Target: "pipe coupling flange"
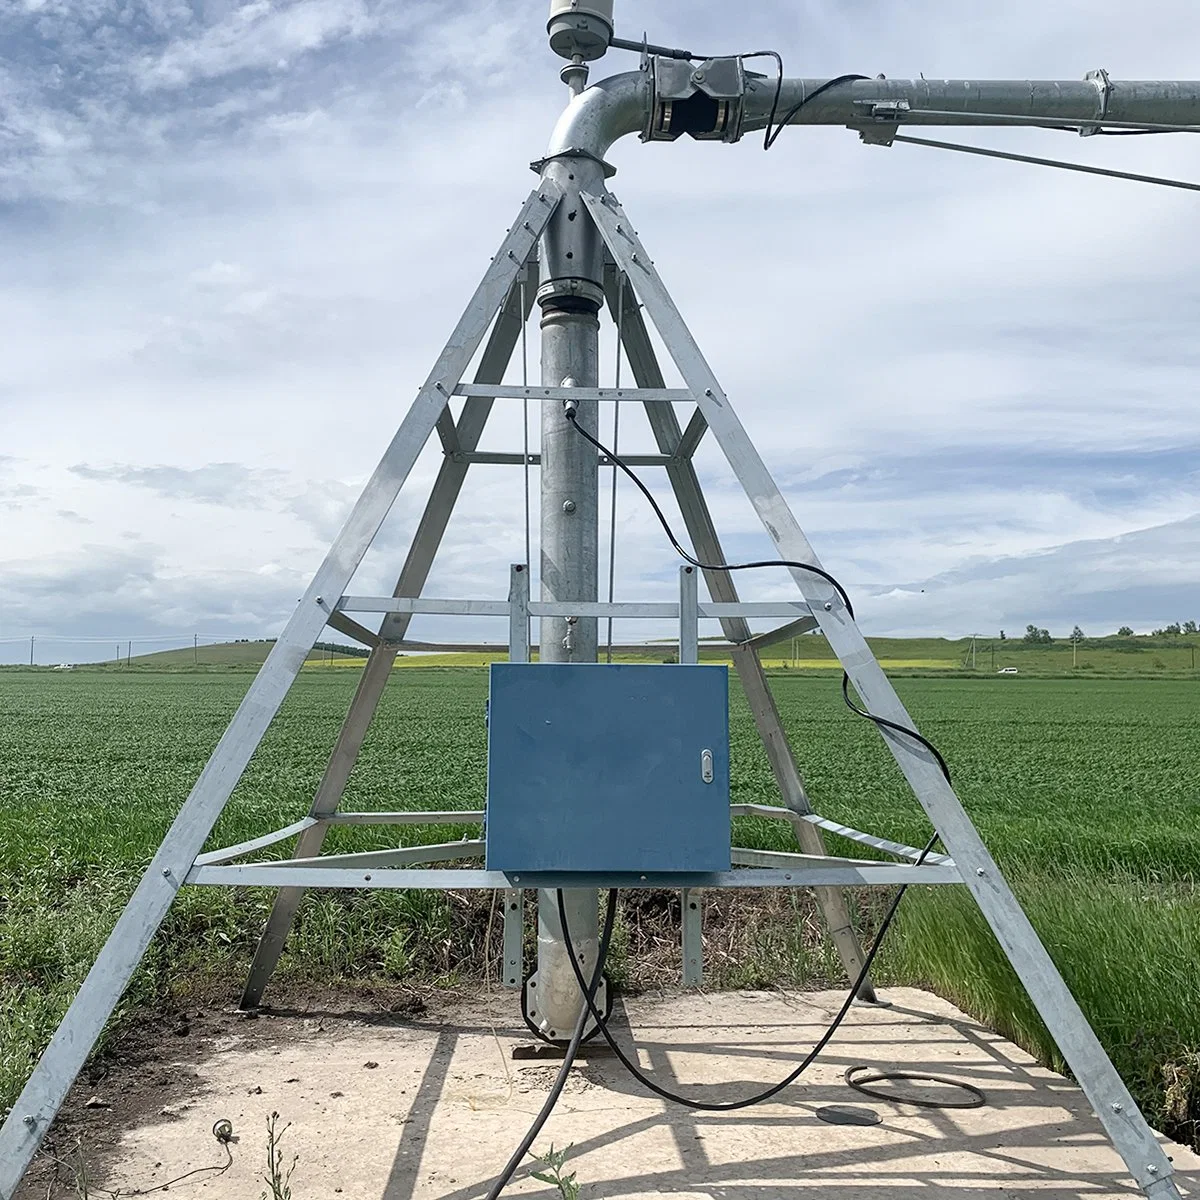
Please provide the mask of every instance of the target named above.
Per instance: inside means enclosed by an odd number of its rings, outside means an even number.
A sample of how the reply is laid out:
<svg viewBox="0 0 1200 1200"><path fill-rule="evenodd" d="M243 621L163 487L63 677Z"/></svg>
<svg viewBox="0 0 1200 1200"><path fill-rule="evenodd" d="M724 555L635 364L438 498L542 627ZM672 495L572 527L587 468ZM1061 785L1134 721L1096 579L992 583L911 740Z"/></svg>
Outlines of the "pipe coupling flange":
<svg viewBox="0 0 1200 1200"><path fill-rule="evenodd" d="M657 57L649 59L652 88L652 102L641 137L645 141L673 141L684 133L698 140L717 140L734 143L741 138L745 115L746 75L742 58L734 56L706 60L700 63Z"/></svg>
<svg viewBox="0 0 1200 1200"><path fill-rule="evenodd" d="M539 286L536 296L537 303L543 310L553 307L579 308L596 313L604 302L604 292L601 285L590 280L574 277L550 279Z"/></svg>
<svg viewBox="0 0 1200 1200"><path fill-rule="evenodd" d="M1102 68L1085 73L1085 81L1092 83L1096 87L1098 96L1098 118L1101 122L1106 118L1113 89L1113 85L1107 71ZM1083 137L1095 135L1101 131L1099 125L1082 125L1079 130L1079 135Z"/></svg>

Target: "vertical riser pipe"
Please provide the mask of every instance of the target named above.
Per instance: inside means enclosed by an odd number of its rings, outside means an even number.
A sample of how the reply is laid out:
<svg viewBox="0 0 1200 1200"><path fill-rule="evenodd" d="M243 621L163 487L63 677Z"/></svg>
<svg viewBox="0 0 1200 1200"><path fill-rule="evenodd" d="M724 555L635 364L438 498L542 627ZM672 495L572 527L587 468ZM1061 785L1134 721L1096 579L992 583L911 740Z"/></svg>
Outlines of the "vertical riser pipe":
<svg viewBox="0 0 1200 1200"><path fill-rule="evenodd" d="M601 239L579 197L581 188L599 192L605 186L598 162L566 156L549 161L543 172L564 188L565 195L543 238L538 303L541 309L541 379L544 386L599 386L599 309L603 299ZM540 596L547 601L595 601L598 597L598 461L595 449L569 425L561 401L548 401L543 406L541 452L541 517ZM555 892L538 894L538 962L535 988L527 1003L541 1032L555 1040L569 1040L583 1003L565 947ZM596 663L598 642L596 618L570 620L558 617L541 619L539 627L540 660L544 663ZM578 958L588 976L598 954L598 897L595 889L569 889L564 892L567 919ZM598 427L598 403L585 400L578 405L577 422L594 435Z"/></svg>

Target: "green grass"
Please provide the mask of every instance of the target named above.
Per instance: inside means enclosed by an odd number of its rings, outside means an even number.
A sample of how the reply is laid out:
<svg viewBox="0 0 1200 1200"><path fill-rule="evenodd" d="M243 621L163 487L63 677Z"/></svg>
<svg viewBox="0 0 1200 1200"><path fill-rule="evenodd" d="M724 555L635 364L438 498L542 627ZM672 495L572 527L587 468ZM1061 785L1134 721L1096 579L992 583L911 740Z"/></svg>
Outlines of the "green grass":
<svg viewBox="0 0 1200 1200"><path fill-rule="evenodd" d="M1200 1112L1200 891L1200 738L1195 737L1196 685L1186 680L1048 680L901 678L897 687L923 730L946 752L965 803L1082 1005L1152 1121L1195 1143ZM0 682L0 1108L9 1105L247 687L246 674L7 671ZM486 673L478 670L412 669L398 675L385 697L347 791L347 808L466 808L483 805ZM405 979L454 982L477 968L488 925L486 901L467 907L440 894L315 894L303 908L280 971L322 981ZM875 732L842 706L835 677L781 671L771 679L817 807L825 815L918 845L928 836L928 825ZM1054 1049L968 897L959 888L912 889L878 968L883 980L927 985L1054 1063ZM259 834L305 814L357 678L356 671L313 669L302 674L213 834L212 847ZM232 999L268 909L263 892L184 888L124 1004L127 1009L216 977ZM725 984L808 983L828 978L830 958L801 937L804 898L786 894L755 915L737 909L742 897L712 898L710 945L729 947L713 976ZM734 800L773 800L776 789L737 688L732 713ZM785 823L739 818L737 840L749 846L789 848ZM645 982L629 913L612 964L620 978ZM334 829L329 849L395 845L394 832ZM464 835L472 826L428 830L431 841ZM865 930L878 917L878 898L860 905Z"/></svg>

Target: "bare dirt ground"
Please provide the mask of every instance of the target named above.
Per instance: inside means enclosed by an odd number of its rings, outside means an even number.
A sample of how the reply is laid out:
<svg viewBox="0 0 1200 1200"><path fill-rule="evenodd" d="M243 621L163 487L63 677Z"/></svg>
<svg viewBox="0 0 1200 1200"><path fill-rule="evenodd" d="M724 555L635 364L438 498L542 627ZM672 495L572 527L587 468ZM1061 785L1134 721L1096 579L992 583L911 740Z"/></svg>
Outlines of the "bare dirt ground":
<svg viewBox="0 0 1200 1200"><path fill-rule="evenodd" d="M249 1020L231 1012L191 1011L147 1031L105 1076L78 1083L49 1146L17 1200L171 1194L217 1200L256 1200L265 1193L268 1116L278 1112L284 1167L296 1156L290 1184L293 1200L471 1200L482 1197L536 1113L559 1065L552 1059L513 1060L513 1047L530 1045L514 994L447 996L422 1004L299 1002ZM576 1171L581 1200L605 1198L903 1200L982 1196L997 1200L1116 1200L1136 1194L1078 1088L928 992L890 988L891 1008L856 1007L824 1054L799 1083L766 1104L734 1112L704 1113L668 1105L644 1091L605 1048L587 1047L534 1151L574 1144L566 1171ZM784 1076L818 1036L841 1001L839 993L724 992L648 995L619 1002L613 1029L661 1084L705 1100L739 1099ZM862 1096L846 1085L843 1072L856 1063L930 1072L978 1085L988 1102L976 1109L925 1108ZM1168 1142L1182 1194L1200 1198L1200 1158ZM875 1110L878 1125L832 1125L816 1116L828 1104ZM508 1189L512 1195L556 1196L557 1190L531 1179L532 1159ZM232 1166L212 1131L221 1119L233 1123ZM925 1089L918 1095L960 1098L958 1091Z"/></svg>

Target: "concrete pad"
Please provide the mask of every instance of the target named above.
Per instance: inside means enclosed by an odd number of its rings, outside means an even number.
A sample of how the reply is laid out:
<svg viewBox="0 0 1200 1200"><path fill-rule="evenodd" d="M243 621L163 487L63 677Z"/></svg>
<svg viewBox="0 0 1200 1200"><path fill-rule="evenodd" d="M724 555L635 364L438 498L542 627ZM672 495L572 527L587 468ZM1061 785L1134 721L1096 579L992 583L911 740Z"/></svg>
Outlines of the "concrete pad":
<svg viewBox="0 0 1200 1200"><path fill-rule="evenodd" d="M704 1113L666 1104L643 1090L607 1050L587 1049L534 1150L575 1145L567 1170L576 1171L582 1197L762 1200L799 1196L835 1200L928 1200L935 1196L1112 1200L1137 1194L1078 1088L946 1003L920 990L891 989L892 1008L856 1007L825 1053L799 1082L768 1103L738 1112ZM155 1112L123 1117L92 1181L95 1190L147 1188L223 1159L211 1128L220 1117L231 1120L237 1136L230 1170L193 1176L169 1190L216 1200L246 1200L262 1194L266 1119L275 1110L289 1126L281 1144L286 1159L299 1155L290 1184L297 1200L467 1200L484 1194L537 1111L558 1068L554 1060L514 1061L510 1051L530 1038L514 1019L516 995L501 993L382 1025L353 1015L311 1012L227 1024L206 1046L172 1046L174 1061L159 1059ZM640 1063L663 1085L709 1101L749 1095L785 1076L825 1027L843 997L829 992L680 994L632 999L613 1018L623 1045L636 1038ZM845 1085L843 1071L858 1062L930 1072L976 1084L988 1102L978 1109L932 1109L865 1098ZM816 1109L831 1104L874 1108L882 1122L867 1126L828 1125L817 1118ZM1169 1143L1182 1194L1200 1197L1200 1158ZM558 1192L529 1178L529 1164L505 1194L550 1197Z"/></svg>

